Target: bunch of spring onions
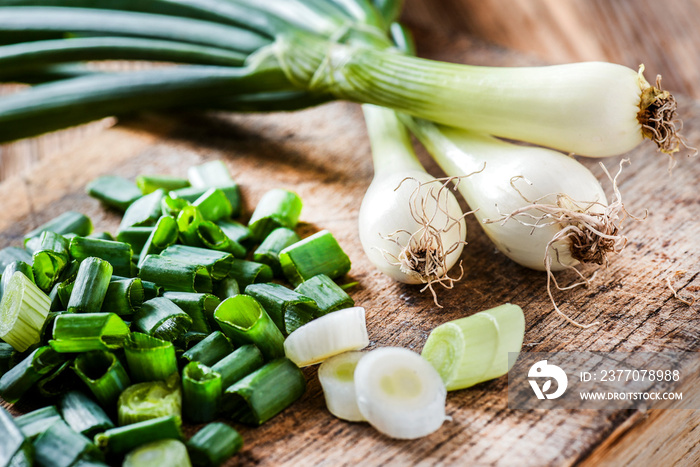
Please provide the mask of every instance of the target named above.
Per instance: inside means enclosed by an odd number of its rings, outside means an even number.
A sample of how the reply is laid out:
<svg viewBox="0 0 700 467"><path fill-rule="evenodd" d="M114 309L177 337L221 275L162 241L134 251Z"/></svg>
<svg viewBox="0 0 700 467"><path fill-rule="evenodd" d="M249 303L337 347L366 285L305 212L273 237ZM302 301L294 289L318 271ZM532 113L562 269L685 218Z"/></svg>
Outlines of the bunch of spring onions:
<svg viewBox="0 0 700 467"><path fill-rule="evenodd" d="M214 161L190 168L187 178L145 174L133 181L115 176L102 176L89 184L86 191L111 209L124 212L117 235L94 232L90 218L70 210L25 235L23 245L0 249L0 324L0 398L9 403L41 397L50 405L14 419L0 411L0 465L29 465L33 459L42 465L69 466L79 462L102 465L122 460L129 466L157 465L219 465L242 447L242 439L230 425L214 422L218 417L253 426L264 424L303 395L307 382L292 349L324 344L320 337L294 342L294 333L329 322L342 323L339 329L358 328L344 343L351 350L368 345L363 311L337 282L350 271L350 260L331 233L323 230L302 239L295 230L303 204L295 193L282 189L269 190L260 200L246 225L237 221L243 213L240 190L221 161ZM182 423L208 424L186 443L181 428ZM344 341L333 338L333 346Z"/></svg>

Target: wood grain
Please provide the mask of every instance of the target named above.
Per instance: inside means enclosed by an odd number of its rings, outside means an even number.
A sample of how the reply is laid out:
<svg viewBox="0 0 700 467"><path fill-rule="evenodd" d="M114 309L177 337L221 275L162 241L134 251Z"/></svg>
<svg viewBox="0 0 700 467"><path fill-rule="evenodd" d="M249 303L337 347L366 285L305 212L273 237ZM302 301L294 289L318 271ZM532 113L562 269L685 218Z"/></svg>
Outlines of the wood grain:
<svg viewBox="0 0 700 467"><path fill-rule="evenodd" d="M468 220L469 244L462 257L466 275L456 288L440 293L444 309L437 309L430 298L415 287L395 283L380 275L366 260L358 240L356 220L360 202L372 176L369 148L359 106L337 102L300 112L263 115L170 115L129 121L93 136L60 158L39 162L31 177L14 177L0 185L0 197L7 202L0 220L0 247L18 244L23 233L63 211L76 208L92 217L97 229L115 231L119 218L83 194L85 182L97 175L111 173L133 178L139 173L185 174L188 166L212 159L223 159L242 188L249 212L267 189L280 186L297 191L305 202L302 218L306 232L327 228L333 232L354 263L350 276L360 284L352 293L357 304L367 309L371 347L394 345L420 351L430 330L438 324L507 302L521 305L526 315L525 351L589 350L608 351L698 350L700 343L700 315L673 298L664 280L676 271L687 271L674 284L686 294L700 291L698 218L700 207L697 186L700 170L696 160L682 158L672 176L667 173L667 159L646 143L627 155L632 161L619 180L627 208L634 214L650 213L645 221L631 221L624 226L631 243L588 288L557 294L562 310L581 322L602 321L599 327L583 330L569 326L553 313L545 291L545 275L517 266L495 250L473 219ZM680 462L686 453L667 453L662 446L680 436L694 457L700 436L696 415L675 417L668 412L646 417L635 411L517 411L508 409L506 377L448 394L447 411L452 419L431 436L411 442L389 440L365 424L342 422L327 414L314 368L306 370L309 391L294 406L260 428L239 427L247 444L230 465L538 465L571 465L589 459L593 464L611 454L628 461L630 449L646 448L643 460L652 466L659 461ZM494 65L531 63L532 59L459 35L445 36L419 30L420 53L445 60ZM690 141L700 141L700 105L690 99L680 99ZM582 160L599 178L611 190L596 160ZM431 172L441 173L422 150L419 155ZM576 281L573 273L558 276L564 285ZM614 171L621 157L604 160L606 166Z"/></svg>

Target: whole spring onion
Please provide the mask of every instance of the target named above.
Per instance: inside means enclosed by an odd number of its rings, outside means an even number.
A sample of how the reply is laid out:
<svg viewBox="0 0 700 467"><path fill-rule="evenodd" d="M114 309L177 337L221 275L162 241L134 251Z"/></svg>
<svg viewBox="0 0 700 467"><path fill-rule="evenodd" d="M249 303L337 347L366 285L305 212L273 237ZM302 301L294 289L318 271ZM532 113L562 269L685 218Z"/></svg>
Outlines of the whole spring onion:
<svg viewBox="0 0 700 467"><path fill-rule="evenodd" d="M355 388L359 410L366 420L379 431L393 438L406 439L413 439L428 435L440 428L445 419L445 411L446 389L437 371L419 355L407 349L395 347L386 347L373 350L364 355L358 362L354 372Z"/></svg>
<svg viewBox="0 0 700 467"><path fill-rule="evenodd" d="M373 106L365 105L363 109L370 139L375 172L374 178L363 199L358 218L360 239L364 250L370 260L381 272L398 281L411 284L425 284L423 290L428 289L435 295L434 284L452 288L455 279L446 274L456 264L462 252L466 236L466 224L459 203L446 182L437 180L424 170L413 151L407 131L393 111Z"/></svg>
<svg viewBox="0 0 700 467"><path fill-rule="evenodd" d="M285 355L300 367L313 365L333 356L347 351L362 349L369 345L369 338L367 333L364 307L353 307L327 314L310 322L291 333L284 342Z"/></svg>
<svg viewBox="0 0 700 467"><path fill-rule="evenodd" d="M600 62L589 62L541 67L483 67L444 63L412 57L363 45L331 43L323 39L299 33L283 35L272 47L260 49L258 60L267 60L272 56L279 62L291 81L305 86L312 91L332 94L338 98L384 106L431 121L511 139L524 141L589 156L602 157L620 154L631 150L647 138L654 140L664 152L674 153L682 144L675 121L676 100L666 91L661 90L659 80L652 87L640 73L624 66ZM398 74L403 78L399 83L395 78Z"/></svg>
<svg viewBox="0 0 700 467"><path fill-rule="evenodd" d="M360 352L351 351L334 356L321 363L318 370L318 377L322 388L327 409L333 415L341 419L352 421L367 421L358 408L355 386L354 373L357 364L364 354Z"/></svg>
<svg viewBox="0 0 700 467"><path fill-rule="evenodd" d="M424 120L406 119L409 126L447 174L456 176L484 169L480 172L461 181L458 189L478 218L483 229L499 250L518 263L529 268L547 271L548 279L547 289L551 299L551 282L557 283L551 272L574 268L578 263L606 264L608 254L621 251L627 241L620 231L620 224L627 214L622 203L616 180L611 178L616 199L609 203L599 182L589 170L573 158L549 149L516 145L488 136L433 124ZM570 323L580 325L564 314L554 303L555 310Z"/></svg>
<svg viewBox="0 0 700 467"><path fill-rule="evenodd" d="M476 314L439 325L431 331L421 354L440 374L448 391L465 388L506 374L515 360L509 358L509 353L520 353L525 330L525 322L522 310L516 305L506 304Z"/></svg>

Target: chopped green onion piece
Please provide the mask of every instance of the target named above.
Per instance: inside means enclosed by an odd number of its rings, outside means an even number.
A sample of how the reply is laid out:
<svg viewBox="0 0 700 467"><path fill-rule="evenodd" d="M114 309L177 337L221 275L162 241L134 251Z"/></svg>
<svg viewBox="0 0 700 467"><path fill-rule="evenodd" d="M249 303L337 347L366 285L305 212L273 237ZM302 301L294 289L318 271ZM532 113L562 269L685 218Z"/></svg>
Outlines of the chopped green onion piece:
<svg viewBox="0 0 700 467"><path fill-rule="evenodd" d="M21 430L25 437L32 439L47 430L51 425L57 421L62 421L62 418L56 407L52 405L38 409L20 416L16 417L14 421Z"/></svg>
<svg viewBox="0 0 700 467"><path fill-rule="evenodd" d="M273 278L273 274L272 270L268 265L251 261L238 259L234 259L229 275L229 276L237 281L239 287L243 289L249 285L255 283L261 283L270 282Z"/></svg>
<svg viewBox="0 0 700 467"><path fill-rule="evenodd" d="M105 463L100 461L93 458L92 456L88 455L89 456L79 458L71 467L110 467Z"/></svg>
<svg viewBox="0 0 700 467"><path fill-rule="evenodd" d="M181 262L198 266L203 266L207 268L213 280L220 280L227 276L231 269L234 260L231 254L197 247L182 245L172 245L165 249L161 254L161 256L170 258Z"/></svg>
<svg viewBox="0 0 700 467"><path fill-rule="evenodd" d="M114 280L109 283L101 309L102 313L115 313L121 316L126 316L131 315L139 309L145 300L145 295L144 286L140 278L126 278L128 279Z"/></svg>
<svg viewBox="0 0 700 467"><path fill-rule="evenodd" d="M242 244L251 239L251 235L250 231L247 226L235 221L229 220L221 220L216 222L226 236L237 243Z"/></svg>
<svg viewBox="0 0 700 467"><path fill-rule="evenodd" d="M224 196L228 201L231 206L231 214L225 217L226 219L237 216L240 214L242 204L239 186L234 182L230 182L229 184L206 187L201 187L179 190L173 192L175 195L194 203L212 188L215 188L223 193Z"/></svg>
<svg viewBox="0 0 700 467"><path fill-rule="evenodd" d="M357 364L365 353L354 351L350 351L331 357L320 364L318 371L318 377L323 391L327 409L334 416L341 419L351 421L365 421L365 417L361 413L357 404L354 377L354 372Z"/></svg>
<svg viewBox="0 0 700 467"><path fill-rule="evenodd" d="M266 264L271 267L276 277L282 276L282 271L279 258L279 253L285 248L299 241L300 237L291 229L284 227L279 227L271 232L263 241L258 248L254 251L253 260L257 262Z"/></svg>
<svg viewBox="0 0 700 467"><path fill-rule="evenodd" d="M114 274L122 276L131 276L132 266L132 258L133 254L131 245L125 242L99 239L90 237L74 237L70 243L69 250L72 257L78 261L82 261L90 257L96 257L108 262L112 265Z"/></svg>
<svg viewBox="0 0 700 467"><path fill-rule="evenodd" d="M148 255L142 265L139 272L139 276L142 280L153 282L161 286L166 290L172 291L195 292L202 292L207 293L212 291L212 279L207 268L203 266L191 263L184 262L172 257L157 255Z"/></svg>
<svg viewBox="0 0 700 467"><path fill-rule="evenodd" d="M330 313L314 320L299 328L288 336L284 343L285 355L298 366L302 367L319 363L332 356L351 350L359 350L370 345L366 327L365 310L361 307L352 307Z"/></svg>
<svg viewBox="0 0 700 467"><path fill-rule="evenodd" d="M146 301L161 296L163 293L163 287L155 283L150 281L142 280L142 284L144 288L144 297Z"/></svg>
<svg viewBox="0 0 700 467"><path fill-rule="evenodd" d="M43 377L65 361L65 357L56 352L48 346L43 346L33 351L20 362L3 375L0 379L0 395L7 403L15 403L37 382Z"/></svg>
<svg viewBox="0 0 700 467"><path fill-rule="evenodd" d="M189 452L192 463L198 467L217 467L225 462L243 447L243 440L239 433L233 428L223 423L215 422L206 425L193 435L187 443L187 448Z"/></svg>
<svg viewBox="0 0 700 467"><path fill-rule="evenodd" d="M60 283L56 283L52 288L48 296L51 302L50 307L50 312L57 312L63 310L67 307L62 303L61 298L59 294L59 288L63 282ZM45 335L42 331L42 337ZM68 300L70 295L68 294Z"/></svg>
<svg viewBox="0 0 700 467"><path fill-rule="evenodd" d="M212 333L204 339L188 350L181 356L182 360L188 363L196 361L208 366L212 366L223 358L232 353L234 349L231 343L225 335L220 330Z"/></svg>
<svg viewBox="0 0 700 467"><path fill-rule="evenodd" d="M159 189L163 189L167 192L190 186L189 180L177 177L164 175L141 175L136 178L136 184L143 195L148 194Z"/></svg>
<svg viewBox="0 0 700 467"><path fill-rule="evenodd" d="M181 357L184 351L188 350L202 341L207 337L208 337L209 333L195 332L188 332L183 335L179 337L175 343L177 348L177 352L178 358Z"/></svg>
<svg viewBox="0 0 700 467"><path fill-rule="evenodd" d="M138 226L136 227L131 227L120 230L117 234L116 240L118 241L129 244L133 251L141 252L154 227L152 226ZM130 272L127 276L131 276Z"/></svg>
<svg viewBox="0 0 700 467"><path fill-rule="evenodd" d="M240 244L226 236L222 229L216 224L210 221L203 221L197 225L197 235L201 243L207 248L219 251L230 253L237 258L243 258L246 254L246 248Z"/></svg>
<svg viewBox="0 0 700 467"><path fill-rule="evenodd" d="M45 321L41 331L41 342L47 342L52 338L55 319L62 314L68 314L68 311L51 311L48 315L46 321Z"/></svg>
<svg viewBox="0 0 700 467"><path fill-rule="evenodd" d="M124 345L125 354L130 375L134 382L140 382L165 380L172 374L178 370L175 349L172 343L143 333L133 332L127 338Z"/></svg>
<svg viewBox="0 0 700 467"><path fill-rule="evenodd" d="M157 190L149 194L141 197L134 201L127 209L123 217L118 230L121 231L131 227L147 225L152 225L160 217L161 211L161 200L166 193L162 190Z"/></svg>
<svg viewBox="0 0 700 467"><path fill-rule="evenodd" d="M0 407L0 465L11 467L21 467L33 465L33 451L31 442L23 433L17 425L10 414L2 407Z"/></svg>
<svg viewBox="0 0 700 467"><path fill-rule="evenodd" d="M69 280L56 284L58 297L63 309L66 309L70 300L70 295L71 295L74 284L73 280Z"/></svg>
<svg viewBox="0 0 700 467"><path fill-rule="evenodd" d="M97 444L108 456L125 454L137 447L147 443L164 439L170 439L183 440L183 435L181 429L181 419L177 416L166 416L135 423L121 427L114 428L96 436L95 440Z"/></svg>
<svg viewBox="0 0 700 467"><path fill-rule="evenodd" d="M211 329L209 323L217 306L220 304L221 300L214 295L185 292L165 292L163 297L169 299L174 303L192 318L192 325L189 330L191 332L199 332L210 333Z"/></svg>
<svg viewBox="0 0 700 467"><path fill-rule="evenodd" d="M64 394L60 402L61 413L65 421L74 431L92 439L94 435L114 427L114 423L100 406L83 392L73 390Z"/></svg>
<svg viewBox="0 0 700 467"><path fill-rule="evenodd" d="M216 416L219 409L222 392L223 391L221 375L200 362L192 361L185 366L182 376L183 408L183 414L186 420L195 423L203 423L212 421Z"/></svg>
<svg viewBox="0 0 700 467"><path fill-rule="evenodd" d="M49 343L54 350L61 353L76 352L85 352L93 350L108 350L122 347L125 339L129 332L129 328L119 316L113 313L68 313L57 316L54 323L53 338Z"/></svg>
<svg viewBox="0 0 700 467"><path fill-rule="evenodd" d="M251 217L248 226L254 239L261 242L270 232L279 227L294 228L297 224L302 207L302 202L297 194L283 189L274 189L267 192L261 199Z"/></svg>
<svg viewBox="0 0 700 467"><path fill-rule="evenodd" d="M42 328L48 316L51 304L49 297L21 272L17 271L10 278L6 289L0 301L0 339L13 346L16 351L23 352L31 346L40 342Z"/></svg>
<svg viewBox="0 0 700 467"><path fill-rule="evenodd" d="M102 407L109 413L115 412L117 399L124 389L130 385L130 380L123 366L113 353L105 351L93 351L91 352L81 353L75 360L73 369L76 373L92 392Z"/></svg>
<svg viewBox="0 0 700 467"><path fill-rule="evenodd" d="M177 216L177 221L180 239L186 245L198 246L200 241L197 233L199 224L205 220L203 218L197 207L191 206L185 206Z"/></svg>
<svg viewBox="0 0 700 467"><path fill-rule="evenodd" d="M262 354L256 346L251 344L247 344L240 347L214 364L211 368L222 376L222 386L226 388L263 366L265 362Z"/></svg>
<svg viewBox="0 0 700 467"><path fill-rule="evenodd" d="M231 177L227 167L220 159L195 166L191 166L188 170L188 178L191 185L196 188L204 188L224 186L234 183L234 181Z"/></svg>
<svg viewBox="0 0 700 467"><path fill-rule="evenodd" d="M89 257L82 261L79 268L70 297L67 309L70 312L83 313L96 313L100 311L111 279L113 269L110 263L96 257Z"/></svg>
<svg viewBox="0 0 700 467"><path fill-rule="evenodd" d="M115 241L115 239L113 235L109 232L105 231L101 232L94 232L87 237L90 238L94 238L100 240Z"/></svg>
<svg viewBox="0 0 700 467"><path fill-rule="evenodd" d="M353 307L355 303L353 299L339 286L334 281L324 274L319 274L303 282L296 287L295 291L314 300L318 306L321 315L327 314L331 312L347 308Z"/></svg>
<svg viewBox="0 0 700 467"><path fill-rule="evenodd" d="M319 316L319 311L315 302L310 298L300 294L281 285L272 283L264 284L252 284L246 287L245 294L253 297L260 303L273 320L283 334L287 335Z"/></svg>
<svg viewBox="0 0 700 467"><path fill-rule="evenodd" d="M231 277L227 277L215 285L214 293L219 299L224 300L240 293L240 289L237 280Z"/></svg>
<svg viewBox="0 0 700 467"><path fill-rule="evenodd" d="M158 297L144 302L140 310L135 314L132 326L136 331L142 332L157 338L172 342L189 330L192 324L192 320L189 315L168 299L162 297Z"/></svg>
<svg viewBox="0 0 700 467"><path fill-rule="evenodd" d="M88 236L92 231L92 224L90 219L83 214L73 211L67 211L23 236L25 245L29 239L41 236L42 232L46 231L50 231L60 235L71 233L81 236Z"/></svg>
<svg viewBox="0 0 700 467"><path fill-rule="evenodd" d="M4 270L9 264L15 261L21 261L30 264L32 263L32 256L30 252L23 248L15 247L7 247L0 250L0 269Z"/></svg>
<svg viewBox="0 0 700 467"><path fill-rule="evenodd" d="M445 421L445 404L447 392L440 376L431 365L418 354L406 348L392 347L382 347L365 353L358 363L353 374L359 411L371 425L381 432L393 438L404 439L415 439L435 432Z"/></svg>
<svg viewBox="0 0 700 467"><path fill-rule="evenodd" d="M68 249L69 243L62 235L49 231L44 231L39 238L39 246L33 255L33 264L34 278L37 285L44 291L48 293L51 289L70 260Z"/></svg>
<svg viewBox="0 0 700 467"><path fill-rule="evenodd" d="M73 430L64 421L59 421L52 424L45 432L38 436L34 442L35 455L35 459L38 465L56 467L68 467L73 465L80 457L90 455L100 455L95 446L89 439Z"/></svg>
<svg viewBox="0 0 700 467"><path fill-rule="evenodd" d="M76 260L71 260L68 264L63 270L60 275L58 279L59 282L73 282L76 277L80 267L80 261Z"/></svg>
<svg viewBox="0 0 700 467"><path fill-rule="evenodd" d="M282 269L288 280L296 286L308 279L319 274L324 274L333 279L340 277L349 272L351 265L350 260L331 233L325 229L304 239L282 250L279 256Z"/></svg>
<svg viewBox="0 0 700 467"><path fill-rule="evenodd" d="M148 238L140 254L139 259L138 266L141 267L147 256L153 254L159 254L164 250L177 242L179 234L176 219L170 216L161 216Z"/></svg>
<svg viewBox="0 0 700 467"><path fill-rule="evenodd" d="M175 373L165 381L153 381L138 383L126 388L119 398L118 403L118 423L122 426L166 416L172 416L180 418L183 398L180 386L179 375Z"/></svg>
<svg viewBox="0 0 700 467"><path fill-rule="evenodd" d="M224 399L224 409L237 421L251 425L260 425L275 416L302 396L306 388L306 381L303 373L292 361L286 358L281 358L272 361L242 379L225 390Z"/></svg>
<svg viewBox="0 0 700 467"><path fill-rule="evenodd" d="M33 271L32 266L24 261L20 261L16 260L8 264L4 269L1 276L0 281L0 298L4 293L8 286L11 278L15 272L20 272L26 276L31 282L34 282Z"/></svg>
<svg viewBox="0 0 700 467"><path fill-rule="evenodd" d="M11 368L10 364L12 359L13 359L13 355L16 351L11 345L4 342L0 342L0 377L5 373Z"/></svg>
<svg viewBox="0 0 700 467"><path fill-rule="evenodd" d="M190 202L183 198L174 197L169 194L162 198L161 203L161 211L163 216L171 216L176 218L184 208L190 205Z"/></svg>
<svg viewBox="0 0 700 467"><path fill-rule="evenodd" d="M67 360L37 382L36 387L40 395L46 398L52 398L59 397L71 388L75 387L78 382L78 378L72 370L72 360Z"/></svg>
<svg viewBox="0 0 700 467"><path fill-rule="evenodd" d="M214 316L224 333L236 345L255 344L260 350L266 359L270 360L284 356L284 337L265 310L253 297L240 294L222 301L215 311Z"/></svg>
<svg viewBox="0 0 700 467"><path fill-rule="evenodd" d="M166 439L148 443L138 447L128 453L125 457L122 467L152 467L157 466L180 467L191 467L191 465L187 448L183 442L175 439Z"/></svg>
<svg viewBox="0 0 700 467"><path fill-rule="evenodd" d="M143 195L138 187L131 181L119 176L109 175L99 177L88 184L86 188L87 195L97 199L106 205L123 212L135 201Z"/></svg>
<svg viewBox="0 0 700 467"><path fill-rule="evenodd" d="M429 335L422 352L422 356L435 367L442 378L448 391L465 388L506 374L509 369L509 352L520 352L524 335L525 325L523 312L517 305L505 304L473 315L448 322L438 326Z"/></svg>
<svg viewBox="0 0 700 467"><path fill-rule="evenodd" d="M217 188L210 188L193 202L193 206L197 207L201 214L204 220L216 221L222 219L227 219L232 217L233 207L223 191Z"/></svg>
<svg viewBox="0 0 700 467"><path fill-rule="evenodd" d="M168 195L173 198L180 199L184 200L190 203L194 202L198 198L210 188L208 187L188 187L170 191Z"/></svg>

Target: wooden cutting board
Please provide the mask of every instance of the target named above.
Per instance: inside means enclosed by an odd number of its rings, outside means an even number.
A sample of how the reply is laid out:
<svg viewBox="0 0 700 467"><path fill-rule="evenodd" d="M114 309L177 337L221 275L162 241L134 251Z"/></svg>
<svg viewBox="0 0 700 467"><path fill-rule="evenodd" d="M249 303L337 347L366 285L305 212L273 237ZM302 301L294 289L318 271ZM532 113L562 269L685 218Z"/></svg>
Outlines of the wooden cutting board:
<svg viewBox="0 0 700 467"><path fill-rule="evenodd" d="M67 209L80 210L91 217L97 230L116 231L118 216L105 210L82 192L87 182L102 174L116 174L132 178L141 173L185 175L187 167L217 158L224 161L241 186L249 213L264 192L277 186L297 191L305 203L302 215L305 232L329 228L354 262L350 276L360 284L351 292L358 305L366 307L371 347L400 346L420 351L430 330L442 323L508 302L522 306L526 317L525 352L576 350L614 351L699 350L700 322L697 305L691 308L674 299L665 282L668 276L683 294L700 293L700 235L698 231L700 166L697 159L681 158L672 175L667 172L667 159L648 142L626 155L633 163L622 174L619 185L628 211L641 216L648 209L647 220L625 223L629 244L597 277L592 287L555 295L564 311L581 322L601 321L600 326L585 330L574 328L555 315L546 294L544 274L519 267L494 249L473 219L468 220L468 245L463 253L464 278L454 289L440 292L443 309L438 309L428 294L421 294L417 287L398 284L380 275L365 258L358 239L356 222L359 205L372 176L370 153L360 109L356 104L334 103L299 112L262 115L159 115L127 120L82 142L80 146L60 157L44 160L27 176L11 178L0 184L3 205L0 220L0 247L19 244L24 233ZM447 395L447 412L451 418L439 431L425 438L409 442L387 439L366 424L338 421L327 413L314 367L305 371L309 388L301 400L260 428L239 427L247 444L230 465L486 465L569 465L579 463L620 465L625 461L635 465L676 462L691 465L700 463L700 415L695 411L516 411L507 409L507 382L505 377ZM422 55L459 62L498 65L523 65L526 58L461 36L441 37L422 34L418 38ZM680 106L690 142L700 142L700 104L681 97ZM582 160L611 191L597 160ZM423 151L419 154L430 172L441 174ZM621 157L603 160L609 170L616 170ZM558 275L564 285L575 282L574 274Z"/></svg>

